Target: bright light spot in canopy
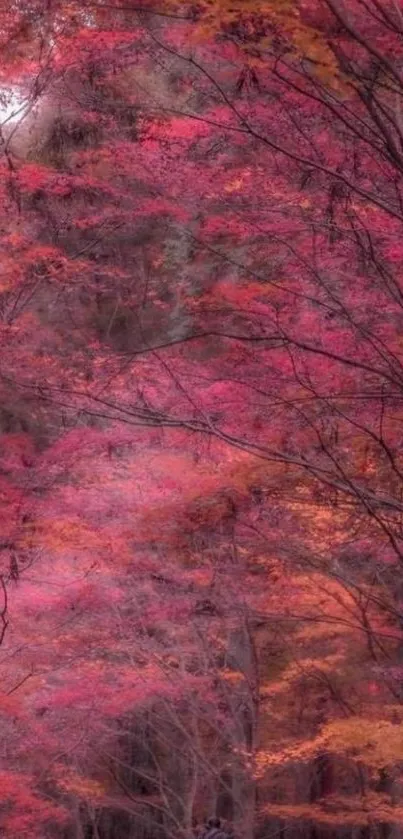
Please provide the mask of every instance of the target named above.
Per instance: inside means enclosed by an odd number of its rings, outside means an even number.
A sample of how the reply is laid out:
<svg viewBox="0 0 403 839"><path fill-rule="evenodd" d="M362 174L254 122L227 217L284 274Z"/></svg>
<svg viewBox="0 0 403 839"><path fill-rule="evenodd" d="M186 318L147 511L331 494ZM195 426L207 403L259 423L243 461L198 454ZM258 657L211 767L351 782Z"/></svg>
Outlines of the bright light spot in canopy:
<svg viewBox="0 0 403 839"><path fill-rule="evenodd" d="M22 92L22 90L17 87L0 88L0 123L3 124L13 122L23 117L27 111L30 104L30 100L28 96Z"/></svg>

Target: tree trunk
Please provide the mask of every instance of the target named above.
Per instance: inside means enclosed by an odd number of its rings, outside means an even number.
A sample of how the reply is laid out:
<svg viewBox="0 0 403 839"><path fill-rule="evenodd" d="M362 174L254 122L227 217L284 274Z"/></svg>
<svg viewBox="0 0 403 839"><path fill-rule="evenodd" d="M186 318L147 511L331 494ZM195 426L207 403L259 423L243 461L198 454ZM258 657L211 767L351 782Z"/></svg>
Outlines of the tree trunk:
<svg viewBox="0 0 403 839"><path fill-rule="evenodd" d="M253 636L246 616L244 616L241 626L231 632L228 649L228 662L231 668L242 674L243 678L234 690L233 701L234 727L237 742L233 744L243 752L247 752L250 757L234 762L232 773L233 807L233 817L235 833L243 839L252 839L254 832L256 801L256 783L252 776L249 760L254 756L257 746L258 706L258 689L259 683L258 664Z"/></svg>

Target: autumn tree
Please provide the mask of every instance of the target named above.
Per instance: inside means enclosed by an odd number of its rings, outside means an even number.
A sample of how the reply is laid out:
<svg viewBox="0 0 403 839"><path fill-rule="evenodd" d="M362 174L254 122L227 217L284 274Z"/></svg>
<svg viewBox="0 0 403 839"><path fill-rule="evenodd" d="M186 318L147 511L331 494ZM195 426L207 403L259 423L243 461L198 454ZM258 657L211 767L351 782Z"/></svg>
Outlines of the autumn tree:
<svg viewBox="0 0 403 839"><path fill-rule="evenodd" d="M6 533L2 579L14 585L4 675L9 753L15 738L12 720L20 697L20 738L9 772L30 771L32 813L47 794L63 804L68 819L108 837L120 812L118 832L138 831L146 807L146 830L186 835L195 814L202 818L203 796L234 820L241 836L252 836L256 812L266 829L354 831L382 825L392 834L400 819L401 501L400 405L401 394L400 167L400 14L398 4L321 2L305 4L269 3L251 15L243 4L156 8L107 3L80 9L54 4L3 11L4 89L18 81L30 106L21 121L3 125L1 342L2 434ZM21 836L25 804L11 797L15 820L3 827ZM30 744L42 742L46 771ZM61 812L43 810L58 826ZM66 754L61 744L68 739L75 748Z"/></svg>

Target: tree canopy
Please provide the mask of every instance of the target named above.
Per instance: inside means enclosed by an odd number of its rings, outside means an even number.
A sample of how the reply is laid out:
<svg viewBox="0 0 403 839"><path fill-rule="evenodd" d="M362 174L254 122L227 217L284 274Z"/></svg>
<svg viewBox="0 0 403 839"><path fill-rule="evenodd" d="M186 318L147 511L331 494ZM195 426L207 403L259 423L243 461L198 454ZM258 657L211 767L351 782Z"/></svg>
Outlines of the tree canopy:
<svg viewBox="0 0 403 839"><path fill-rule="evenodd" d="M191 839L211 812L235 838L398 839L402 817L403 722L402 691L402 253L402 5L400 0L266 0L252 5L244 0L84 2L30 1L0 4L1 73L0 102L0 393L0 639L3 751L0 760L0 827L6 839L62 836L66 839Z"/></svg>

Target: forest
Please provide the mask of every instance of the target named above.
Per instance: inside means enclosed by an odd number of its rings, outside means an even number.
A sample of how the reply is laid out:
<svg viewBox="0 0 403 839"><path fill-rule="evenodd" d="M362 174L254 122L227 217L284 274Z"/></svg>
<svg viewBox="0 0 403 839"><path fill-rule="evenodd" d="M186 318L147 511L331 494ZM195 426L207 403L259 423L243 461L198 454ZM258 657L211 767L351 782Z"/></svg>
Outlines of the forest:
<svg viewBox="0 0 403 839"><path fill-rule="evenodd" d="M233 839L403 839L403 0L0 0L0 835L6 839L196 839L207 818L219 819Z"/></svg>

